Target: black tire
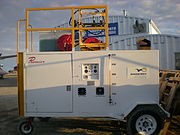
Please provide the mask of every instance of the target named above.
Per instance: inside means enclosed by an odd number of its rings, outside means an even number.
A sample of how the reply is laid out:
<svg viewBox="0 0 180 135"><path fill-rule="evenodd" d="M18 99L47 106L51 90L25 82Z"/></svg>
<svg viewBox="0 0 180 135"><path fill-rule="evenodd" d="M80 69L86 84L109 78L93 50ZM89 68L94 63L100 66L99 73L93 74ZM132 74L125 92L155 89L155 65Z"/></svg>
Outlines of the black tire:
<svg viewBox="0 0 180 135"><path fill-rule="evenodd" d="M140 107L142 108L138 108L131 113L128 117L127 122L127 131L128 135L144 134L149 135L155 135L159 133L163 126L163 118L162 120L157 111L158 110L153 110L153 108L147 107Z"/></svg>
<svg viewBox="0 0 180 135"><path fill-rule="evenodd" d="M18 126L18 131L19 135L32 135L35 133L35 129L34 126L35 128L34 123L33 121L30 125L29 122L26 120L21 120Z"/></svg>

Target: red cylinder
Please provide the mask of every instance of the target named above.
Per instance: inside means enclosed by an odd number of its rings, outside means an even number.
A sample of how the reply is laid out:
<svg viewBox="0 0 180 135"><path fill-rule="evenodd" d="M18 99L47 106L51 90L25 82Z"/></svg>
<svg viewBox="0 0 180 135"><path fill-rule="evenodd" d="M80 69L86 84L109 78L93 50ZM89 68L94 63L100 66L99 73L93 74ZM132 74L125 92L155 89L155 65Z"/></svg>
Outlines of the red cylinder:
<svg viewBox="0 0 180 135"><path fill-rule="evenodd" d="M72 35L65 35L67 34L60 36L57 40L57 46L60 51L72 51ZM84 42L82 43L100 43L101 41L96 38L92 37L88 37L90 38L84 38Z"/></svg>
<svg viewBox="0 0 180 135"><path fill-rule="evenodd" d="M99 41L98 39L93 37L88 37L90 38L86 38L84 42L85 43L100 43L100 39Z"/></svg>
<svg viewBox="0 0 180 135"><path fill-rule="evenodd" d="M57 46L60 51L72 51L72 35L64 35L60 36L57 40Z"/></svg>

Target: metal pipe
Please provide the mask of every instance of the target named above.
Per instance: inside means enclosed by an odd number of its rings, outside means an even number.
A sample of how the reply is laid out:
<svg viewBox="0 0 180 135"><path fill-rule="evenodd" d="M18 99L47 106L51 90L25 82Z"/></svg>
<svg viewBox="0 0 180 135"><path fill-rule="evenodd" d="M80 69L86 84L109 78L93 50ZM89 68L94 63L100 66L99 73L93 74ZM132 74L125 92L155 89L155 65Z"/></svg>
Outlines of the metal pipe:
<svg viewBox="0 0 180 135"><path fill-rule="evenodd" d="M81 14L81 10L79 9L78 9L78 27L81 28L82 28L81 21L81 16L82 18ZM79 46L83 45L82 44L82 32L79 28Z"/></svg>
<svg viewBox="0 0 180 135"><path fill-rule="evenodd" d="M93 6L84 6L70 7L56 7L42 8L27 8L26 11L34 11L47 10L58 10L71 9L88 9L101 8L105 8L108 6L104 5L95 5L97 6L91 5Z"/></svg>
<svg viewBox="0 0 180 135"><path fill-rule="evenodd" d="M33 31L29 32L31 33L31 52L35 51L34 50L33 39ZM29 26L32 30L32 25L30 25Z"/></svg>
<svg viewBox="0 0 180 135"><path fill-rule="evenodd" d="M105 23L106 21L105 26L105 35L106 45L106 49L107 51L109 49L109 45L108 38L109 37L108 32L108 8L106 6L105 11L105 16L106 14L105 19L106 20Z"/></svg>
<svg viewBox="0 0 180 135"><path fill-rule="evenodd" d="M18 63L18 54L20 46L20 22L25 21L27 20L25 19L20 19L17 21L16 32L16 52L17 56L16 63Z"/></svg>
<svg viewBox="0 0 180 135"><path fill-rule="evenodd" d="M28 52L28 25L29 27L28 22L28 11L26 11L26 19L25 32L25 39L26 45L25 43L26 52Z"/></svg>
<svg viewBox="0 0 180 135"><path fill-rule="evenodd" d="M74 41L74 36L75 38L74 34L75 36L74 27L74 9L72 9L72 14L71 12L72 16L72 48L73 52L75 49L74 46L75 48Z"/></svg>
<svg viewBox="0 0 180 135"><path fill-rule="evenodd" d="M111 54L108 55L109 69L109 103L112 104L112 87L111 84L112 86L112 82L111 75L112 77L111 66Z"/></svg>
<svg viewBox="0 0 180 135"><path fill-rule="evenodd" d="M16 29L17 27L16 32L16 42L17 40L16 45L16 53L20 52L19 51L19 31L20 27L19 29L20 21L18 19L17 24L17 25Z"/></svg>
<svg viewBox="0 0 180 135"><path fill-rule="evenodd" d="M27 29L27 31L47 31L60 30L73 30L71 29L78 30L102 30L107 28L103 27L78 27L80 28L76 27L74 28L72 27L68 28L43 28L31 29Z"/></svg>

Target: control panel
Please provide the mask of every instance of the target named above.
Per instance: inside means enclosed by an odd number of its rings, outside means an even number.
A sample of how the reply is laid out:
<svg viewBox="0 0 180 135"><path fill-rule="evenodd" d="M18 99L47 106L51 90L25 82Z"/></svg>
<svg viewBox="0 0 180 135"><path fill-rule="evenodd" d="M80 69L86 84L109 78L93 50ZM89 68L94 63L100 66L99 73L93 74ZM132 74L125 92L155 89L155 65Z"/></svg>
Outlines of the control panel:
<svg viewBox="0 0 180 135"><path fill-rule="evenodd" d="M82 76L83 80L98 80L99 78L99 64L83 64L82 67Z"/></svg>

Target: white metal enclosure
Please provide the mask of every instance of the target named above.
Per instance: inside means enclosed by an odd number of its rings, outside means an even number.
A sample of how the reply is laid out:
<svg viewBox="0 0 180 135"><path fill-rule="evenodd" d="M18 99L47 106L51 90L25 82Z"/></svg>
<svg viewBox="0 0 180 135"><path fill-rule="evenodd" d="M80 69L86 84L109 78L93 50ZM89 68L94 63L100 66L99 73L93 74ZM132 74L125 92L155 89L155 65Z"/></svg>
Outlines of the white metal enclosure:
<svg viewBox="0 0 180 135"><path fill-rule="evenodd" d="M160 69L163 70L173 70L178 69L175 67L179 66L179 61L176 62L175 59L176 59L175 54L178 53L179 55L180 51L180 36L164 34L134 34L136 35L122 36L111 36L110 38L110 42L109 49L112 50L135 50L137 49L137 45L136 42L138 38L143 38L147 39L151 41L151 49L154 50L159 50L160 52Z"/></svg>
<svg viewBox="0 0 180 135"><path fill-rule="evenodd" d="M64 52L40 52L24 53L24 98L25 116L31 116L36 117L40 116L44 117L49 116L77 117L112 117L122 119L139 104L159 104L159 80L158 76L159 70L159 53L155 50L135 50L129 51L86 51Z"/></svg>

